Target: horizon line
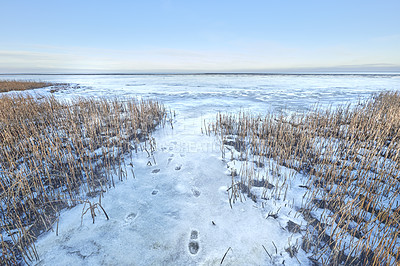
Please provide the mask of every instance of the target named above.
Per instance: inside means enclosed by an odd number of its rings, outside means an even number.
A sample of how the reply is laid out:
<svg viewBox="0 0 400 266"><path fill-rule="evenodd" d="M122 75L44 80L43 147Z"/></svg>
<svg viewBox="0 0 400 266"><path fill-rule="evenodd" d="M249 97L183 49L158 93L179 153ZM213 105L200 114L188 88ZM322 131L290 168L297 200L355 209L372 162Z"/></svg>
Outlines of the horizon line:
<svg viewBox="0 0 400 266"><path fill-rule="evenodd" d="M115 72L93 73L61 73L44 73L33 72L7 73L0 73L0 76L13 75L77 75L400 75L400 71L306 71L304 72L301 71L297 72L142 72Z"/></svg>

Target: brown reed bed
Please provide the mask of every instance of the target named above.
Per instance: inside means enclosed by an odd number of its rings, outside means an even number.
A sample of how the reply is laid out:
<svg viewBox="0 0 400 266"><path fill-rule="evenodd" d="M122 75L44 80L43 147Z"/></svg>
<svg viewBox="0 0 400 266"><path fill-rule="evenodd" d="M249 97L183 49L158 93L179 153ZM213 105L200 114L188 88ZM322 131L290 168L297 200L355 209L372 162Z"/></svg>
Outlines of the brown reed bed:
<svg viewBox="0 0 400 266"><path fill-rule="evenodd" d="M243 113L237 115L227 114L218 114L215 123L208 125L207 132L218 135L223 145L234 151L236 160L249 162L236 173L232 173L232 185L229 190L230 203L242 198L243 193L253 196L249 191L256 184L265 186L264 199L286 197L289 181L300 174L308 180L304 187L308 188L300 213L308 223L306 232L303 236L302 249L311 253L310 260L318 264L391 265L400 263L400 92L384 92L356 106L344 106L333 109L316 108L310 112L289 117L279 114L269 114L265 116L254 116ZM258 177L255 164L268 166L276 179L268 180ZM280 167L296 170L296 175L280 175L279 171Z"/></svg>
<svg viewBox="0 0 400 266"><path fill-rule="evenodd" d="M50 229L57 221L59 212L62 208L74 206L79 203L86 203L82 214L91 213L94 223L94 213L101 210L108 217L101 205L101 194L115 185L115 179L124 179L133 164L125 165L125 156L139 151L146 151L151 155L154 150L154 140L150 133L160 124L165 125L166 109L156 101L137 101L133 99L77 98L69 102L50 97L34 97L27 95L2 95L0 99L0 204L1 246L0 265L13 265L23 261L27 263L38 258L35 248L34 242L39 234ZM100 194L100 202L92 203L87 199Z"/></svg>
<svg viewBox="0 0 400 266"><path fill-rule="evenodd" d="M46 87L54 85L54 84L48 82L34 81L29 81L5 80L0 80L0 93L2 92L15 91L22 91L40 88Z"/></svg>

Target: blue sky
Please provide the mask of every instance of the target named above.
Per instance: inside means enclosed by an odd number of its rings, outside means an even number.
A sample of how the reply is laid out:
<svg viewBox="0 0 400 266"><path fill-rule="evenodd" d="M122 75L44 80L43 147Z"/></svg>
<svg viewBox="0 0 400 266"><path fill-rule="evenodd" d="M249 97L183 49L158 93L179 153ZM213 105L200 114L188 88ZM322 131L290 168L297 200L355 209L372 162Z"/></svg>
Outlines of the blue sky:
<svg viewBox="0 0 400 266"><path fill-rule="evenodd" d="M24 72L47 73L162 72L292 72L323 71L400 72L400 0L394 0L300 1L257 1L213 0L191 1L187 0L133 1L73 1L6 1L0 0L0 30L1 34L0 49L0 73L20 73Z"/></svg>

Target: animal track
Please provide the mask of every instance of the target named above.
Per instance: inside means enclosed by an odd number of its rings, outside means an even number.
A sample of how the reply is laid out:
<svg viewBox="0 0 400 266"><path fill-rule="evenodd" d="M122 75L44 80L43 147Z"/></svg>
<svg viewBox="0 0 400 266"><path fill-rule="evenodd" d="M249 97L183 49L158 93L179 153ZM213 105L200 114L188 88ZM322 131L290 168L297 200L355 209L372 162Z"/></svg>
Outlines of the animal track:
<svg viewBox="0 0 400 266"><path fill-rule="evenodd" d="M190 240L188 246L189 251L192 255L196 255L198 253L200 246L199 248L198 238L199 234L197 230L192 230L190 234Z"/></svg>
<svg viewBox="0 0 400 266"><path fill-rule="evenodd" d="M181 170L182 165L179 165L175 167L175 170Z"/></svg>
<svg viewBox="0 0 400 266"><path fill-rule="evenodd" d="M160 169L155 169L151 172L153 173L157 173L160 172Z"/></svg>
<svg viewBox="0 0 400 266"><path fill-rule="evenodd" d="M155 189L152 191L152 195L156 195L159 191L160 190Z"/></svg>

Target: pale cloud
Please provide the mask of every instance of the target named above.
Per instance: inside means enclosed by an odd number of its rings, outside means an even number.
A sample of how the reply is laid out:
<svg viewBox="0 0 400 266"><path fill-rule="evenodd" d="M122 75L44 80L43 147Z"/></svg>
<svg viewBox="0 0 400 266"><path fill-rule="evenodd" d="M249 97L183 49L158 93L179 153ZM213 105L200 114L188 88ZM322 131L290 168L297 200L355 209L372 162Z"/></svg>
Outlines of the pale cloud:
<svg viewBox="0 0 400 266"><path fill-rule="evenodd" d="M4 73L11 72L36 72L57 73L65 71L68 72L78 72L88 70L92 71L97 70L103 71L112 61L106 59L100 56L88 56L77 53L70 52L64 53L35 52L29 51L0 51L0 72Z"/></svg>
<svg viewBox="0 0 400 266"><path fill-rule="evenodd" d="M274 71L320 69L353 69L357 67L368 69L395 69L400 70L400 60L389 51L388 53L372 54L367 50L361 49L357 50L351 47L335 46L316 49L286 47L278 43L264 42L243 44L235 43L234 49L218 50L163 49L131 50L94 49L78 47L59 47L37 46L34 51L28 50L0 50L0 73L25 73L29 72L48 73L127 72L203 72L234 71Z"/></svg>

